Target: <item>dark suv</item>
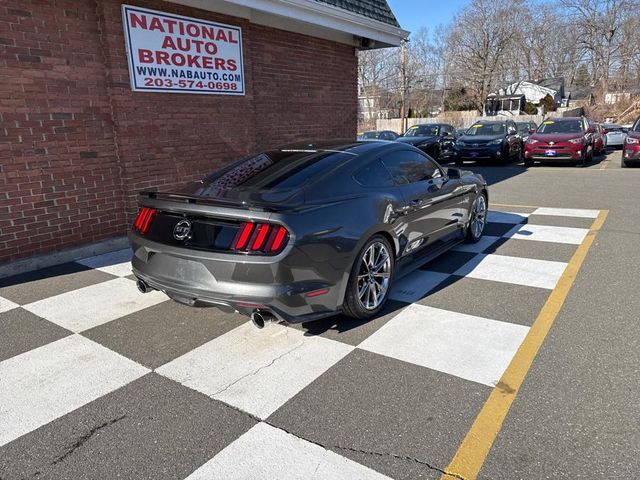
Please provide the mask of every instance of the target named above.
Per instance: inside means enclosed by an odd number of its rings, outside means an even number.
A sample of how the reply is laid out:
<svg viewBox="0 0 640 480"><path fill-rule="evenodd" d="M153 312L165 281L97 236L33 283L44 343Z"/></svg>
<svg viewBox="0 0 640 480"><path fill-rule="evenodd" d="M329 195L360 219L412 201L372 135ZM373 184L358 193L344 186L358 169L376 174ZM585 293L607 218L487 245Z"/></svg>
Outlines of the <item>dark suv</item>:
<svg viewBox="0 0 640 480"><path fill-rule="evenodd" d="M476 160L487 159L500 161L505 163L513 159L520 159L523 149L523 142L515 123L509 119L501 121L480 121L471 126L457 141L455 145L455 155L456 165L462 165L465 160Z"/></svg>

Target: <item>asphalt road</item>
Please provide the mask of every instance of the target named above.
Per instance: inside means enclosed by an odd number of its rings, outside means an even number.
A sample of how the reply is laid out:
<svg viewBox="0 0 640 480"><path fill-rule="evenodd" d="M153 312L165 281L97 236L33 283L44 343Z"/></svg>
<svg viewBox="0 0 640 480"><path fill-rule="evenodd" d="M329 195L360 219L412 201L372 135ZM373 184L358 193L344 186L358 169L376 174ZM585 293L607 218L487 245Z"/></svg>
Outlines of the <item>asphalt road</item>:
<svg viewBox="0 0 640 480"><path fill-rule="evenodd" d="M591 249L567 298L514 403L481 471L480 478L494 479L583 478L587 479L636 478L640 469L640 229L640 168L621 168L621 151L610 151L607 156L599 158L586 168L542 166L526 169L516 166L504 168L478 167L470 164L465 167L483 174L490 183L491 203L607 209L609 214Z"/></svg>
<svg viewBox="0 0 640 480"><path fill-rule="evenodd" d="M500 381L534 331L552 296L562 288L578 254L585 254L563 302L510 407L486 458L481 454L478 479L635 478L640 470L640 294L640 168L620 168L620 151L613 151L583 168L547 165L526 169L522 165L490 166L467 164L463 168L481 172L489 182L491 211L483 243L460 246L395 283L391 301L379 317L365 323L339 317L306 324L252 329L242 317L209 309L193 309L168 301L162 293L139 294L130 275L128 250L0 280L0 479L42 478L259 479L311 478L376 479L457 478L449 467L496 392L513 396L516 389ZM589 231L607 212L599 232Z"/></svg>

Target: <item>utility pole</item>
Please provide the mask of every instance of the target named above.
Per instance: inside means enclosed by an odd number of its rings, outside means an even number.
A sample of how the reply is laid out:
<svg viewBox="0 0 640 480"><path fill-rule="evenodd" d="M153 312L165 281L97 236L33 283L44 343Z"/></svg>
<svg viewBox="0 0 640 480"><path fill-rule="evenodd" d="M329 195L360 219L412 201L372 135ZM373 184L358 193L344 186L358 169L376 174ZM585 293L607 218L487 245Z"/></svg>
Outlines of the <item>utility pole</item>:
<svg viewBox="0 0 640 480"><path fill-rule="evenodd" d="M406 64L406 44L407 40L403 39L401 42L401 103L400 107L401 129L401 134L406 130L405 119L405 99L407 87Z"/></svg>

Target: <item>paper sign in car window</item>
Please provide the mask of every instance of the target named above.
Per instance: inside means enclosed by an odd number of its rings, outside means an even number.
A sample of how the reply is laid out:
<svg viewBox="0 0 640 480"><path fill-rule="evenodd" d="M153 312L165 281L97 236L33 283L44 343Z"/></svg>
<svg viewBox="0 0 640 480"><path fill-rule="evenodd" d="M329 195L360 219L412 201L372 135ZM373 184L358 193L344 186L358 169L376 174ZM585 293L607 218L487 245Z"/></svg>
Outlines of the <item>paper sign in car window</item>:
<svg viewBox="0 0 640 480"><path fill-rule="evenodd" d="M554 123L554 121L547 121L543 122L545 125L549 125Z"/></svg>

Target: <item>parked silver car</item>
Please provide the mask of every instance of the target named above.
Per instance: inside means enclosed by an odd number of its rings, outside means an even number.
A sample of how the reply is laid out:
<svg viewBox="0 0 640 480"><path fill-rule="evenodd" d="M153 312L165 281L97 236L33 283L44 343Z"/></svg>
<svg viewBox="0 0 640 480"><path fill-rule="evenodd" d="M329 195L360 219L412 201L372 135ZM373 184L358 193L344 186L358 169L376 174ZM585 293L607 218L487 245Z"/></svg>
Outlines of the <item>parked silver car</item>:
<svg viewBox="0 0 640 480"><path fill-rule="evenodd" d="M626 132L622 125L614 124L605 124L601 124L604 130L603 132L606 137L606 145L609 147L618 148L622 148L624 141L626 137Z"/></svg>

